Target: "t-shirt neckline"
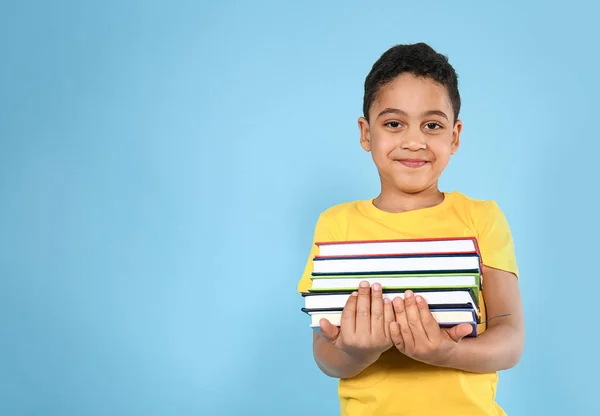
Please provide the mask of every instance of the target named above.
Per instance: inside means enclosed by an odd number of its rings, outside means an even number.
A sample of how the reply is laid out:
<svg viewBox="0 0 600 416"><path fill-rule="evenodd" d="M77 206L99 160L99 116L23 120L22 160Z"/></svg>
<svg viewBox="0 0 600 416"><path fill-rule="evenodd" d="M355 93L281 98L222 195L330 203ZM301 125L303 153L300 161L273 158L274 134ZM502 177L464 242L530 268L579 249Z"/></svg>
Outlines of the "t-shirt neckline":
<svg viewBox="0 0 600 416"><path fill-rule="evenodd" d="M393 212L385 211L375 206L374 201L375 198L371 198L363 201L363 208L365 209L366 213L373 217L383 219L395 220L402 219L409 217L427 215L446 209L451 204L455 196L455 192L441 192L444 196L443 201L436 205L432 206L408 211L398 212Z"/></svg>

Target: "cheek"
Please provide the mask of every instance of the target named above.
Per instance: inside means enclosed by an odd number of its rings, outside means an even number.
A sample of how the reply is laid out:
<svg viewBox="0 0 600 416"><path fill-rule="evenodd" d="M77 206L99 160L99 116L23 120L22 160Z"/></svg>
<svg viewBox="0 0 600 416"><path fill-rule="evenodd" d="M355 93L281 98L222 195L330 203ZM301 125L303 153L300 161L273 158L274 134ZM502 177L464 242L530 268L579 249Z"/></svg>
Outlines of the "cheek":
<svg viewBox="0 0 600 416"><path fill-rule="evenodd" d="M435 155L436 163L439 167L443 169L448 163L450 159L451 153L451 149L446 146L441 148L433 150Z"/></svg>
<svg viewBox="0 0 600 416"><path fill-rule="evenodd" d="M388 155L394 148L394 144L393 140L386 139L385 137L378 137L372 141L372 152L380 157L384 157Z"/></svg>
<svg viewBox="0 0 600 416"><path fill-rule="evenodd" d="M451 141L451 137L446 139L446 137L442 138L440 137L430 141L428 144L429 149L435 156L437 161L448 161L451 155L452 149Z"/></svg>
<svg viewBox="0 0 600 416"><path fill-rule="evenodd" d="M390 151L389 147L385 146L380 142L375 142L372 147L371 150L372 157L375 164L381 167L385 166L388 162L388 155Z"/></svg>

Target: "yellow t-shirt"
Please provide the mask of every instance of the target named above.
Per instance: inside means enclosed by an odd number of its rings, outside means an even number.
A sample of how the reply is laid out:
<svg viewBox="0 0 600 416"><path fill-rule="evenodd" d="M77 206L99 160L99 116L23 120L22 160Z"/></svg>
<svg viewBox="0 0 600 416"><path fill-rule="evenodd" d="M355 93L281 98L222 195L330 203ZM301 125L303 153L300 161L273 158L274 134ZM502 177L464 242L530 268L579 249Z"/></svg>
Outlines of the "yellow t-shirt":
<svg viewBox="0 0 600 416"><path fill-rule="evenodd" d="M376 362L353 378L340 380L338 390L342 416L367 415L383 416L388 415L477 416L506 415L495 401L498 373L479 374L427 365L405 356L392 347ZM369 199L344 203L330 208L321 214L315 228L314 241L337 241L424 238L467 237L473 236L477 238L484 265L508 271L518 275L512 236L504 215L495 202L472 199L456 191L446 194L442 204L427 208L400 213L391 213L380 210ZM313 243L303 276L298 284L298 292L306 292L311 285L312 259L318 252L318 247ZM485 306L482 301L482 320L486 319ZM479 332L485 331L485 324L480 324Z"/></svg>

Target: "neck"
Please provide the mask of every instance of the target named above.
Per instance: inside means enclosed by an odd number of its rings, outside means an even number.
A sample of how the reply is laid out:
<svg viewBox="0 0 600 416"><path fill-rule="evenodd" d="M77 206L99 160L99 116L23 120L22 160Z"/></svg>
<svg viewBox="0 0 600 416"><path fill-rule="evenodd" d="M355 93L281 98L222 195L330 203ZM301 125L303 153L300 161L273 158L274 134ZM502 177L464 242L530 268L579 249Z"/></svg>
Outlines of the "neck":
<svg viewBox="0 0 600 416"><path fill-rule="evenodd" d="M444 194L438 189L437 184L432 187L416 193L409 193L401 191L397 189L383 189L378 197L375 198L373 202L376 207L386 212L397 213L432 207L438 205L444 201Z"/></svg>

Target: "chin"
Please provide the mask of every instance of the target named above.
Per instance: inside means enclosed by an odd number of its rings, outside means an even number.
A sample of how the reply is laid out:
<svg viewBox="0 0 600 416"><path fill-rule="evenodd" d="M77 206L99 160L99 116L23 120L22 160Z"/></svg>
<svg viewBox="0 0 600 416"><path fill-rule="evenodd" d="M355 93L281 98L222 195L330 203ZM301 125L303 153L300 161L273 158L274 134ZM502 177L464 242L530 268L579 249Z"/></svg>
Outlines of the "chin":
<svg viewBox="0 0 600 416"><path fill-rule="evenodd" d="M395 185L396 189L397 189L402 192L408 194L417 194L426 190L430 188L432 186L429 184L414 184L400 183L396 183Z"/></svg>

